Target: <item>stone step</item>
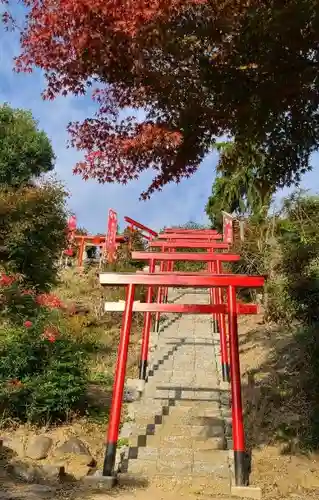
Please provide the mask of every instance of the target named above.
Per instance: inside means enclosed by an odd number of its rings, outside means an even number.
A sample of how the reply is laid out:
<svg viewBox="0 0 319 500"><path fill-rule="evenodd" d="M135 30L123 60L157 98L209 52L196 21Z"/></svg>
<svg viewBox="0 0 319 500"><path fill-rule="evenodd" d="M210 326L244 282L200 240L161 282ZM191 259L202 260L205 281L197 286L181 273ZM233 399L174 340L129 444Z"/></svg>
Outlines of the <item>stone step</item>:
<svg viewBox="0 0 319 500"><path fill-rule="evenodd" d="M185 387L181 385L179 387L175 382L171 382L160 385L160 381L155 380L154 382L157 382L156 387L150 386L145 389L145 399L141 399L141 404L147 404L149 399L152 398L155 400L161 400L174 399L177 405L179 401L184 400L203 399L203 402L208 400L208 401L212 406L216 405L220 406L220 399L219 390L217 387L210 390L204 387L202 388L196 384L191 382L189 386Z"/></svg>
<svg viewBox="0 0 319 500"><path fill-rule="evenodd" d="M200 438L200 437L180 435L159 435L155 434L154 436L147 436L146 442L147 446L139 446L141 443L141 437L129 437L129 445L131 448L148 449L170 449L172 446L177 449L190 449L198 451L206 451L225 450L227 443L224 436L218 437Z"/></svg>
<svg viewBox="0 0 319 500"><path fill-rule="evenodd" d="M168 416L161 414L160 416L159 414L155 415L149 415L139 416L136 414L133 420L134 425L138 425L138 426L142 427L149 425L153 425L153 424L157 426L162 425L168 417Z"/></svg>
<svg viewBox="0 0 319 500"><path fill-rule="evenodd" d="M181 460L201 462L209 464L213 467L222 467L229 464L229 452L224 450L199 450L185 447L181 448L172 447L168 448L148 447L138 449L137 453L129 454L129 460L154 461L160 459L165 459L169 462L180 458Z"/></svg>
<svg viewBox="0 0 319 500"><path fill-rule="evenodd" d="M170 413L171 419L168 421L170 422L174 421L180 427L185 427L186 432L190 427L201 427L207 430L207 433L209 433L209 437L213 437L218 436L222 433L224 433L225 426L226 424L225 420L221 417L219 412L217 412L212 416L203 416L190 413L186 413L184 414L180 413L176 414L172 408Z"/></svg>
<svg viewBox="0 0 319 500"><path fill-rule="evenodd" d="M219 415L223 415L223 418L231 416L229 400L224 402L216 397L213 399L205 398L205 392L189 391L177 391L172 389L167 391L157 390L153 398L149 397L146 397L135 403L134 410L134 417L139 416L151 415L166 406L170 407L170 413L171 415L174 407L174 414L192 412L192 414L201 417L208 416L215 417Z"/></svg>
<svg viewBox="0 0 319 500"><path fill-rule="evenodd" d="M205 484L205 495L208 484L211 480L213 496L230 493L230 473L227 446L229 440L227 421L230 415L230 394L221 382L220 363L217 359L220 350L219 335L213 333L211 316L187 316L173 315L166 318L158 336L152 333L152 341L156 340L156 347L150 355L149 364L149 375L142 398L131 405L130 414L134 417L125 436L128 440L129 446L123 454L126 465L121 469L137 475L138 479L152 478L152 482L159 478L166 476L180 484ZM194 290L190 290L176 301L183 303L210 303L207 294L198 294Z"/></svg>
<svg viewBox="0 0 319 500"><path fill-rule="evenodd" d="M205 482L205 490L209 482L213 488L214 495L227 494L231 494L230 472L228 463L216 464L209 462L195 461L187 460L183 457L179 457L176 461L168 461L167 458L154 460L129 460L128 474L136 474L140 480L144 477L146 479L151 477L154 483L158 477L165 476L173 479L178 478L179 485L188 484L193 486L198 485L204 485L201 481Z"/></svg>

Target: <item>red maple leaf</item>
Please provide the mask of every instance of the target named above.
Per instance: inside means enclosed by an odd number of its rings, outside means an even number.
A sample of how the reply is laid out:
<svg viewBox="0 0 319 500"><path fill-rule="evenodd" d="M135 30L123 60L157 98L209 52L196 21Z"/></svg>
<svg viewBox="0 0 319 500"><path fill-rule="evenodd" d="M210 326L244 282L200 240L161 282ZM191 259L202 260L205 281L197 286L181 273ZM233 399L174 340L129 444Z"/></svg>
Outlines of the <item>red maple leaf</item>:
<svg viewBox="0 0 319 500"><path fill-rule="evenodd" d="M23 0L28 9L28 15L21 33L21 54L16 60L16 70L29 72L38 67L42 69L48 83L43 97L53 99L58 95L92 93L98 107L96 115L79 123L70 124L71 144L85 153L84 160L75 166L74 171L85 179L93 178L102 183L118 182L124 184L139 177L147 168L154 170L154 180L141 198L146 198L169 182L175 182L193 174L218 137L223 135L232 136L244 143L249 140L255 141L272 162L264 174L284 184L309 168L308 157L319 143L317 79L317 57L318 7L316 2L280 2L273 10L265 0ZM142 111L142 119L136 119L138 109Z"/></svg>
<svg viewBox="0 0 319 500"><path fill-rule="evenodd" d="M141 173L151 167L155 170L155 177L150 187L141 197L146 198L155 190L167 183L194 172L199 165L183 151L185 147L185 135L179 123L167 109L167 103L160 104L152 88L153 80L157 82L160 92L169 93L168 82L152 74L151 66L146 69L143 51L164 36L163 25L186 9L199 8L209 0L137 0L133 1L111 0L42 0L23 0L29 9L25 27L21 35L21 54L16 60L16 71L30 71L36 66L44 70L48 84L44 97L52 100L59 94L84 94L94 81L100 81L98 89L93 89L93 97L100 108L96 116L81 123L70 124L71 144L86 152L84 160L75 166L74 171L85 179L94 178L103 183L116 182L125 184L132 179L137 179ZM134 117L136 109L145 109L148 117L140 124ZM120 113L128 108L134 109L126 119L119 120ZM152 101L160 108L156 113Z"/></svg>

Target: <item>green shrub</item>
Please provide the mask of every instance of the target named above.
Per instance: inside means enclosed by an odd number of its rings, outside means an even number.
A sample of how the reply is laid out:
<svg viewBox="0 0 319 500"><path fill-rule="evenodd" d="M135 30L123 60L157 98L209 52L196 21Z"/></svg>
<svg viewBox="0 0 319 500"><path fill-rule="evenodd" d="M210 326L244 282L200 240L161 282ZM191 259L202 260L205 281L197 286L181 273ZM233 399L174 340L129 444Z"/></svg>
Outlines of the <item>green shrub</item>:
<svg viewBox="0 0 319 500"><path fill-rule="evenodd" d="M56 282L59 259L62 251L66 246L66 228L67 212L65 203L66 199L65 190L58 184L51 181L37 186L14 189L0 186L0 251L0 262L8 272L22 275L29 286L41 290L47 290Z"/></svg>
<svg viewBox="0 0 319 500"><path fill-rule="evenodd" d="M146 251L146 240L142 237L140 232L132 232L128 229L124 229L123 236L127 238L126 242L120 245L117 251L117 259L114 270L117 271L123 271L129 269L134 272L137 269L143 269L147 262L132 260L131 255L131 251Z"/></svg>
<svg viewBox="0 0 319 500"><path fill-rule="evenodd" d="M301 355L299 366L295 367L295 370L300 370L300 390L304 395L304 399L307 411L303 411L302 425L299 432L303 446L309 449L318 450L319 446L319 400L318 396L319 392L319 337L317 324L315 326L303 328L297 332L296 339L300 348Z"/></svg>
<svg viewBox="0 0 319 500"><path fill-rule="evenodd" d="M289 323L294 319L310 325L319 322L319 196L309 196L305 193L297 191L284 201L280 211L272 216L256 223L252 220L247 220L245 240L238 243L234 251L241 255L241 261L231 264L232 272L252 274L261 274L267 277L263 293L266 319L280 323Z"/></svg>
<svg viewBox="0 0 319 500"><path fill-rule="evenodd" d="M289 293L288 286L288 279L284 276L279 275L271 279L267 280L264 289L264 296L265 318L266 320L275 322L279 324L290 324L295 316L295 310L294 303Z"/></svg>
<svg viewBox="0 0 319 500"><path fill-rule="evenodd" d="M49 317L45 314L39 316L30 327L14 327L0 330L0 412L5 418L31 422L37 424L67 420L73 412L81 410L86 389L88 360L87 355L80 343L76 342L65 333L59 331L57 326L49 322Z"/></svg>
<svg viewBox="0 0 319 500"><path fill-rule="evenodd" d="M283 217L280 222L278 230L283 252L283 261L282 265L283 271L287 279L287 291L293 303L295 312L295 317L303 322L310 325L319 321L319 205L319 196L309 196L302 192L297 192L284 202Z"/></svg>
<svg viewBox="0 0 319 500"><path fill-rule="evenodd" d="M8 318L21 325L26 318L33 318L39 308L36 302L34 292L31 290L22 290L20 280L16 277L10 277L2 274L1 276L13 280L10 284L3 286L0 278L0 315L4 318Z"/></svg>
<svg viewBox="0 0 319 500"><path fill-rule="evenodd" d="M31 181L34 177L38 177L42 174L53 170L55 158L51 144L46 134L42 131L38 129L38 124L33 118L31 112L20 109L14 109L5 104L0 106L0 184L4 184L12 186L16 188Z"/></svg>

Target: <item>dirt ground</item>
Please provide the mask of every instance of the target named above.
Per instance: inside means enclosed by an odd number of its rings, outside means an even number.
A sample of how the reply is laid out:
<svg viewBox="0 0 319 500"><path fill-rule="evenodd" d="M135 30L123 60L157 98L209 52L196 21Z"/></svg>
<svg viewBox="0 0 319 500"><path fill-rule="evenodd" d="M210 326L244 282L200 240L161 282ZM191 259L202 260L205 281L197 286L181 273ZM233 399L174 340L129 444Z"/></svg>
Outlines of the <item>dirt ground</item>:
<svg viewBox="0 0 319 500"><path fill-rule="evenodd" d="M239 328L241 369L243 384L243 393L246 411L246 432L248 444L252 451L252 467L251 482L261 487L264 499L288 499L293 498L297 500L314 499L319 497L319 453L306 453L298 444L296 437L301 420L307 418L307 411L302 396L297 394L300 375L297 370L293 372L290 365L298 347L294 345L293 338L294 329L280 328L275 325L265 325L261 316L242 318ZM296 430L291 438L287 430L290 426ZM282 435L283 427L287 432Z"/></svg>
<svg viewBox="0 0 319 500"><path fill-rule="evenodd" d="M306 500L317 499L319 494L319 453L307 454L300 449L293 438L286 437L280 438L283 423L290 423L298 428L300 419L305 417L296 390L288 385L298 382L298 374L291 374L287 366L287 360L293 353L292 332L274 326L264 325L261 316L243 318L240 324L240 349L246 424L247 442L252 451L252 465L251 484L261 486L264 500ZM155 477L151 484L137 484L117 489L107 493L73 485L63 485L57 490L41 490L13 481L6 473L0 462L0 481L4 486L4 491L0 495L1 500L41 500L46 498L50 500L101 500L113 498L117 500L176 500L181 497L186 500L215 500L214 485L207 479L190 482ZM63 432L69 435L73 432L85 439L89 445L93 455L101 457L101 444L100 425L80 428L78 422L73 428L51 430L60 438Z"/></svg>

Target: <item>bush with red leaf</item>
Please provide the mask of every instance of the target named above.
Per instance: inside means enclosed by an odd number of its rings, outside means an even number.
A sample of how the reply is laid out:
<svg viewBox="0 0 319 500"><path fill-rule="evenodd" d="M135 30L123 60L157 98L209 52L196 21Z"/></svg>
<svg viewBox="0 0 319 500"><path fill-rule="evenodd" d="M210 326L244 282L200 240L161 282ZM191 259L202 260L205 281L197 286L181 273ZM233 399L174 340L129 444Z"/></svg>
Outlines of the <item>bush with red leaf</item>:
<svg viewBox="0 0 319 500"><path fill-rule="evenodd" d="M45 293L47 294L40 294L36 296L36 303L41 306L46 307L50 309L62 309L65 307L61 299L54 294L50 293Z"/></svg>
<svg viewBox="0 0 319 500"><path fill-rule="evenodd" d="M0 327L0 412L10 420L14 419L40 424L50 421L63 421L70 417L72 413L84 409L82 405L87 383L87 350L78 338L72 337L68 331L68 313L59 297L52 293L38 294L33 290L24 287L24 283L21 277L1 273L0 278L0 312L4 320Z"/></svg>
<svg viewBox="0 0 319 500"><path fill-rule="evenodd" d="M0 329L0 383L0 413L10 421L15 420L42 425L48 422L66 421L76 412L80 412L84 410L83 402L87 384L88 370L88 354L84 347L77 339L73 338L65 331L56 317L45 308L39 308L32 321L26 319L21 326L7 324Z"/></svg>

